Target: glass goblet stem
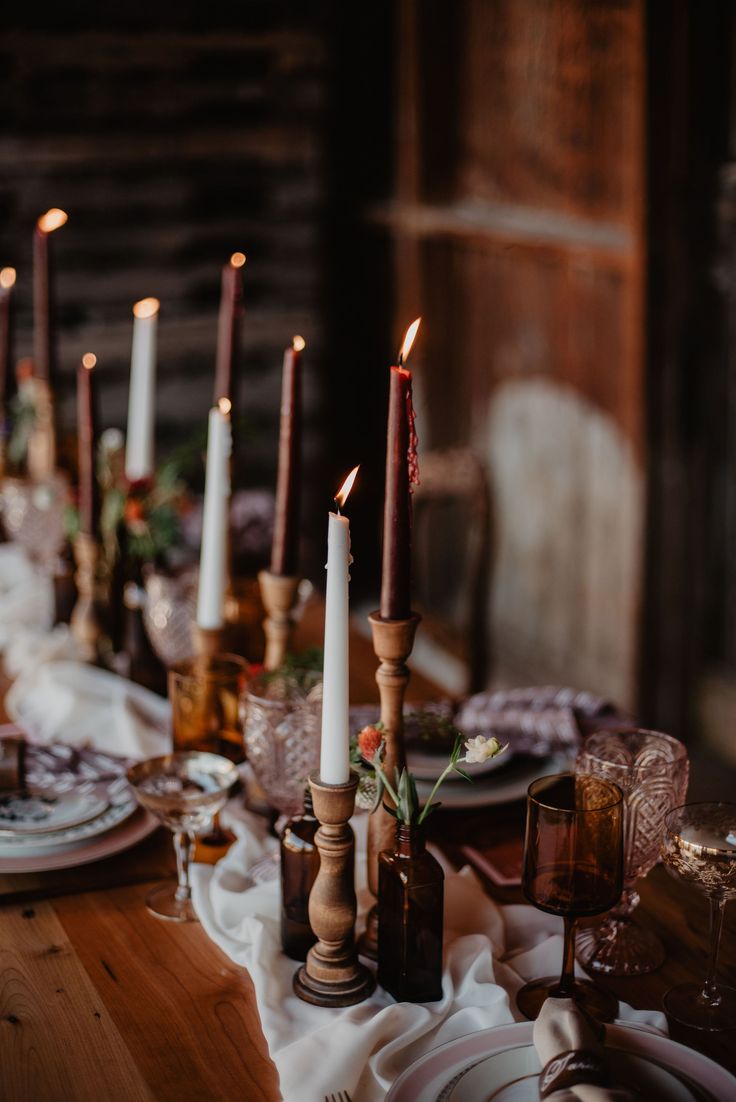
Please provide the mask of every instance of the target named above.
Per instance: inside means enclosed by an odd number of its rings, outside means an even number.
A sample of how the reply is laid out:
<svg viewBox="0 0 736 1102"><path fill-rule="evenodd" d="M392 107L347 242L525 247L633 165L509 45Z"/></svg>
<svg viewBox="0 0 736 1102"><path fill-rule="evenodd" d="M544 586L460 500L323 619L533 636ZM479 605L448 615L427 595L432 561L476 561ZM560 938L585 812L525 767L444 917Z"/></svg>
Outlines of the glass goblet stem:
<svg viewBox="0 0 736 1102"><path fill-rule="evenodd" d="M176 831L174 835L174 843L177 865L178 884L175 894L176 902L184 902L191 900L191 889L189 877L189 872L191 851L194 839L190 833L185 831Z"/></svg>
<svg viewBox="0 0 736 1102"><path fill-rule="evenodd" d="M574 973L576 936L576 921L574 917L564 916L564 942L562 968L559 984L551 993L552 996L562 998L575 998L575 977Z"/></svg>
<svg viewBox="0 0 736 1102"><path fill-rule="evenodd" d="M701 997L702 1001L709 1006L716 1006L721 1002L716 981L718 960L726 899L723 895L710 894L709 898L710 904L710 933L711 939L709 965L708 972Z"/></svg>

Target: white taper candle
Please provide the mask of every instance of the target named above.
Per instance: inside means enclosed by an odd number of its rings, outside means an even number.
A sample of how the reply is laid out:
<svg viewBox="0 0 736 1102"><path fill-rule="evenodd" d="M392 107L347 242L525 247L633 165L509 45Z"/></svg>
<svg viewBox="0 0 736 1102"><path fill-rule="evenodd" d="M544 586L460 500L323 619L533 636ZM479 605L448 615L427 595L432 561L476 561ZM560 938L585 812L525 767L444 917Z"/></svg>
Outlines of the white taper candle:
<svg viewBox="0 0 736 1102"><path fill-rule="evenodd" d="M130 376L125 465L125 473L128 480L132 482L148 478L153 474L155 453L155 391L157 330L159 303L155 298L147 298L135 304Z"/></svg>
<svg viewBox="0 0 736 1102"><path fill-rule="evenodd" d="M212 629L223 627L224 619L224 597L227 578L227 558L230 488L230 459L232 444L229 399L222 399L209 413L204 504L196 621L199 628Z"/></svg>

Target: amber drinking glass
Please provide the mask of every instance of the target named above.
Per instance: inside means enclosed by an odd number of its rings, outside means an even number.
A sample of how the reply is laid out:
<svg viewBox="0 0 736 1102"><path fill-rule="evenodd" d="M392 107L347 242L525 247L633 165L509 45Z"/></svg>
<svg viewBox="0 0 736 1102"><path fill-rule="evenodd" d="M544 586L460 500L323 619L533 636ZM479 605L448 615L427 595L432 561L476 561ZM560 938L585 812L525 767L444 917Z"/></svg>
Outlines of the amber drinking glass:
<svg viewBox="0 0 736 1102"><path fill-rule="evenodd" d="M564 950L561 977L547 977L527 983L517 994L517 1006L526 1017L535 1019L547 997L572 998L600 1021L612 1021L618 1008L617 998L591 984L575 978L575 925L578 918L595 916L609 910L620 898L623 879L623 794L617 784L584 774L563 773L537 779L528 789L526 834L522 886L527 899L537 908L564 918Z"/></svg>
<svg viewBox="0 0 736 1102"><path fill-rule="evenodd" d="M674 809L665 818L662 857L667 870L684 881L691 883L706 895L710 901L711 923L711 942L708 974L704 984L689 983L675 986L666 993L663 1002L667 1014L690 1028L712 1031L736 1028L736 988L717 983L717 962L726 901L736 895L736 804L716 802L688 804Z"/></svg>
<svg viewBox="0 0 736 1102"><path fill-rule="evenodd" d="M663 733L639 729L599 731L587 739L577 757L576 770L614 782L622 789L624 796L624 885L620 901L602 921L579 930L577 938L577 959L587 970L616 976L635 975L652 971L661 965L665 955L661 940L631 919L639 900L635 882L650 871L658 859L664 820L668 811L684 803L687 789L689 766L686 748L681 742Z"/></svg>
<svg viewBox="0 0 736 1102"><path fill-rule="evenodd" d="M168 678L169 698L171 702L174 751L204 751L220 754L236 764L242 762L245 756L242 727L240 720L240 699L245 689L248 676L248 664L240 657L229 653L212 656L196 656L175 664L169 669Z"/></svg>

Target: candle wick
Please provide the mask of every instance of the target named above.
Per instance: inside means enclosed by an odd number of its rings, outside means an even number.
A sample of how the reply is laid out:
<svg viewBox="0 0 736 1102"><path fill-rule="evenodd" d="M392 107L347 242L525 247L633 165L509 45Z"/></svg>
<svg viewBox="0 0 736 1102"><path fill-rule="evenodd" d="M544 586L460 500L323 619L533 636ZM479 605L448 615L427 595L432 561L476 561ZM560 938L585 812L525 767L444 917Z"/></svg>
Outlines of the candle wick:
<svg viewBox="0 0 736 1102"><path fill-rule="evenodd" d="M337 516L341 516L340 505L340 501L336 498L334 498L333 501L336 508Z"/></svg>
<svg viewBox="0 0 736 1102"><path fill-rule="evenodd" d="M399 354L398 361L398 365L399 367L403 367L404 360L403 351L403 349Z"/></svg>

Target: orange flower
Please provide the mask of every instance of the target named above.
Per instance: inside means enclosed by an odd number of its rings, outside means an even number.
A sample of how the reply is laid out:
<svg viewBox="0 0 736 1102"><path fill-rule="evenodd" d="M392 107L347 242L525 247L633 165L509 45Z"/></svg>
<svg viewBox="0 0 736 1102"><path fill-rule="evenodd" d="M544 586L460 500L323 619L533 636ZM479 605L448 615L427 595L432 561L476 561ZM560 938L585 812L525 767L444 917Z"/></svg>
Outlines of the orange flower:
<svg viewBox="0 0 736 1102"><path fill-rule="evenodd" d="M368 762L372 762L383 741L383 734L375 725L367 725L359 732L357 741L359 750L363 758Z"/></svg>

